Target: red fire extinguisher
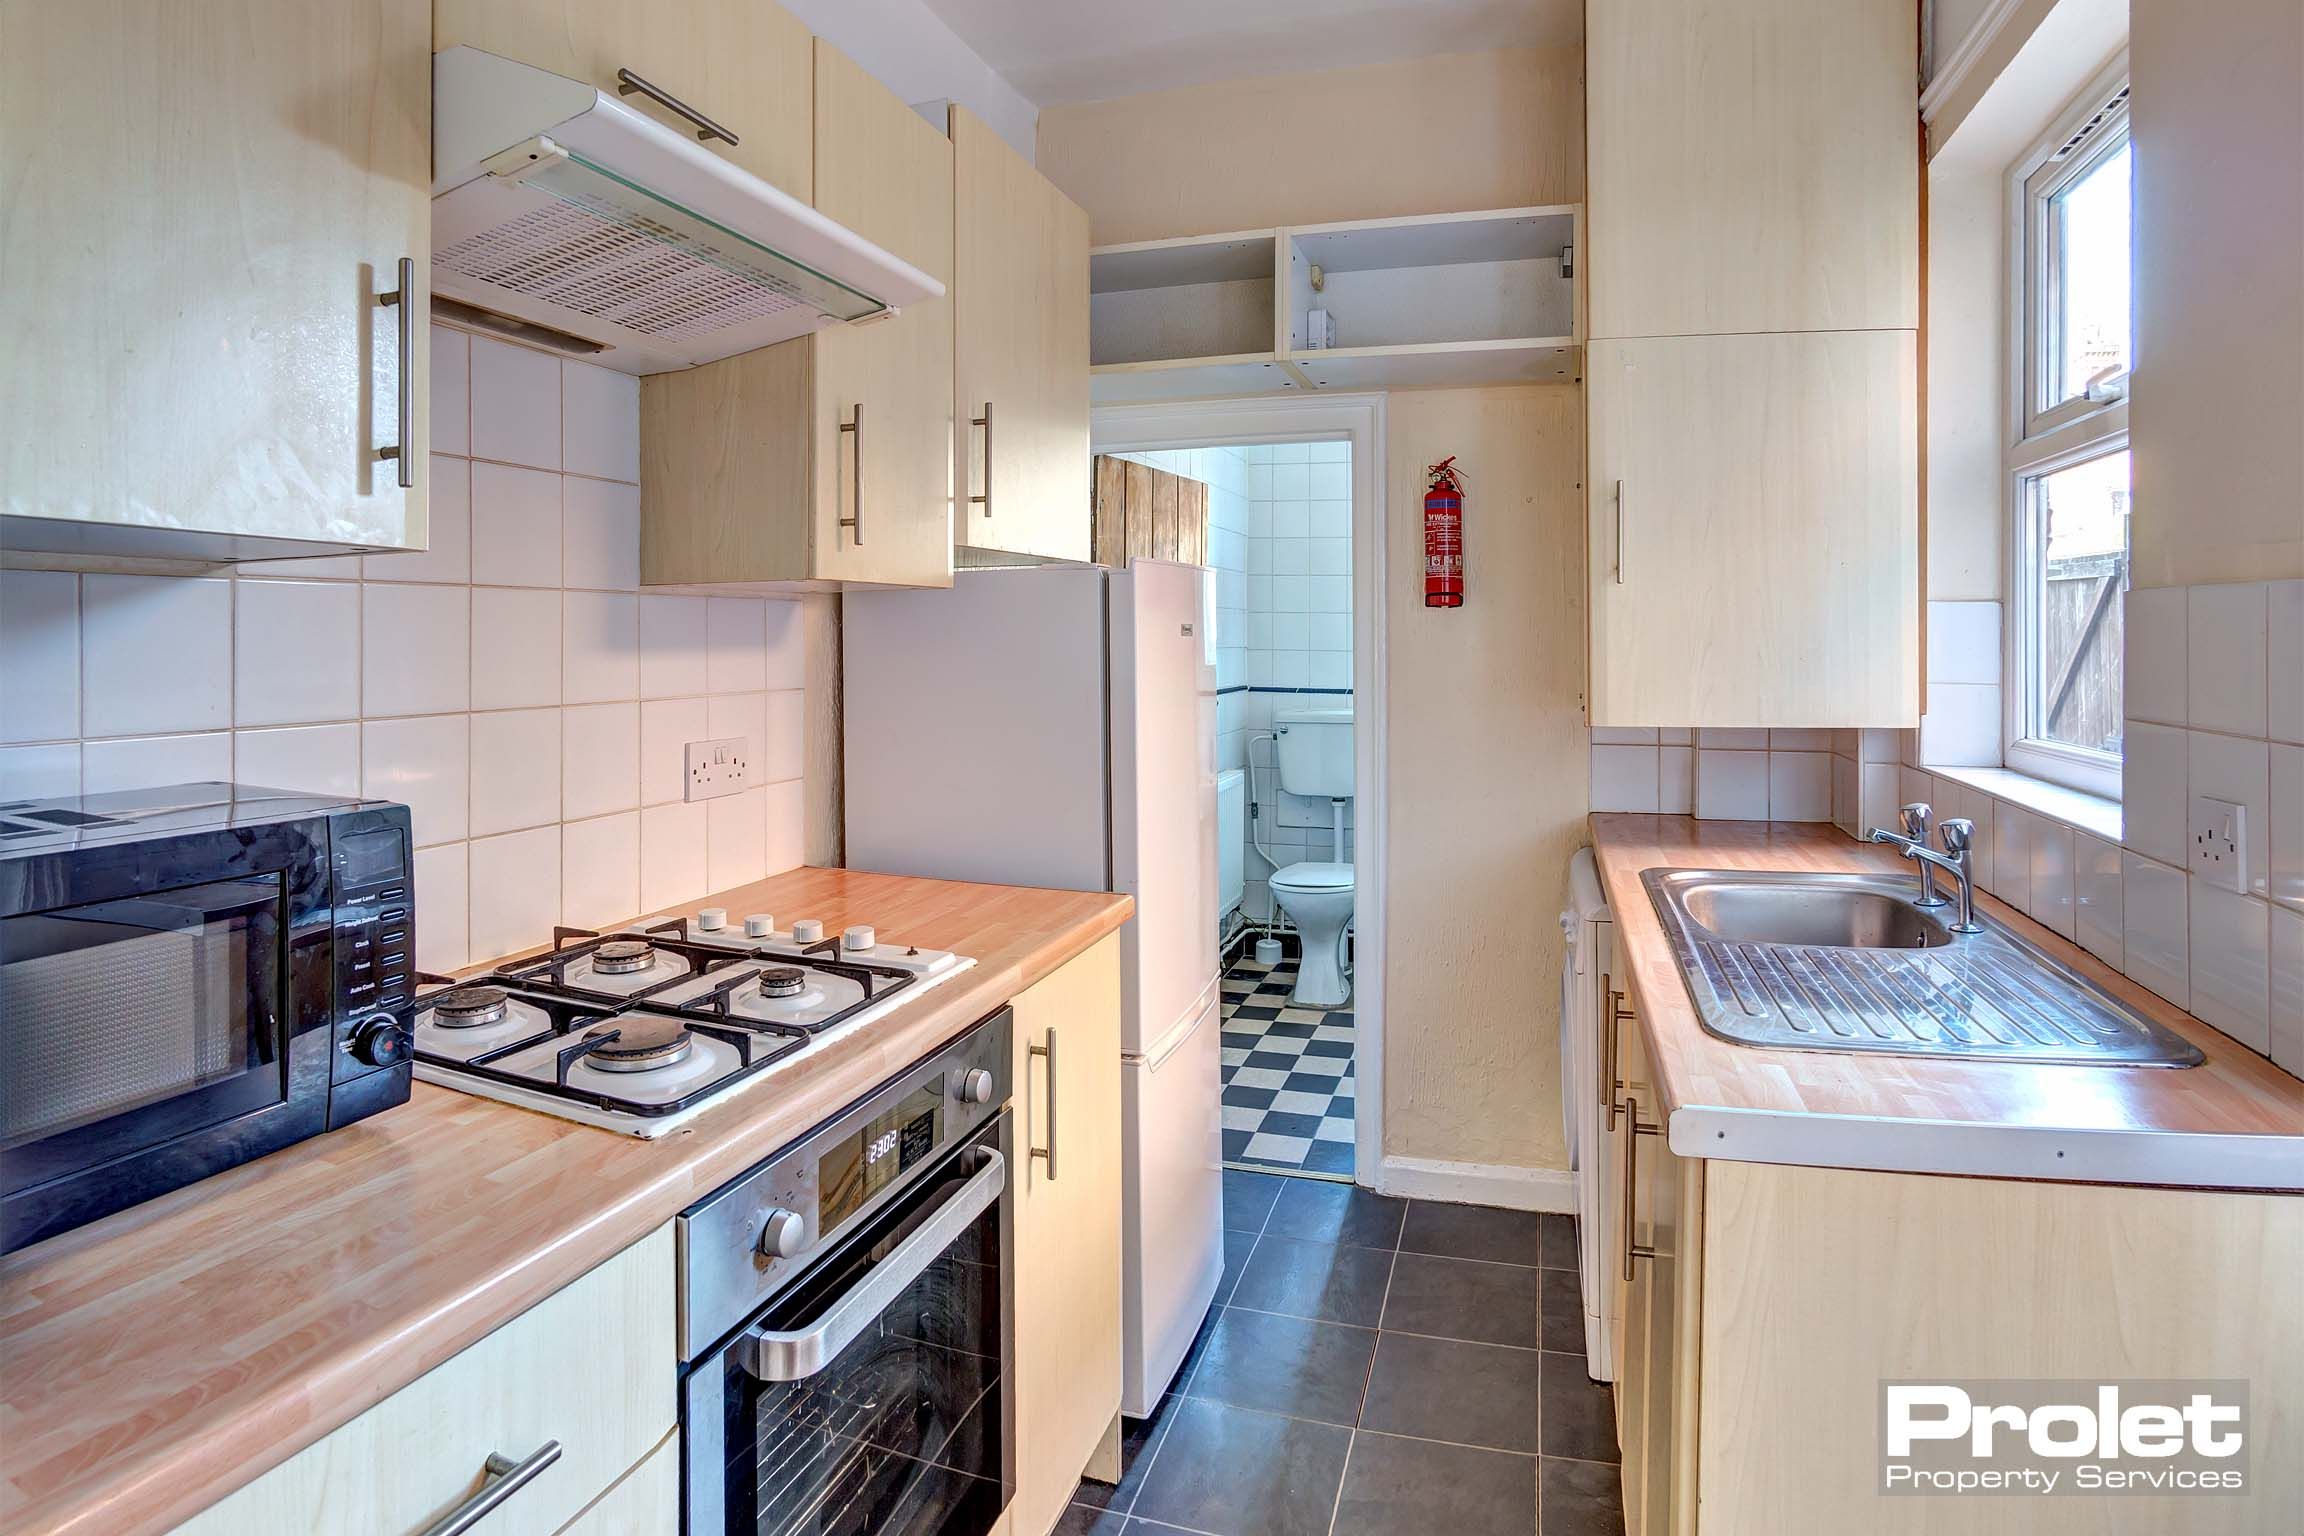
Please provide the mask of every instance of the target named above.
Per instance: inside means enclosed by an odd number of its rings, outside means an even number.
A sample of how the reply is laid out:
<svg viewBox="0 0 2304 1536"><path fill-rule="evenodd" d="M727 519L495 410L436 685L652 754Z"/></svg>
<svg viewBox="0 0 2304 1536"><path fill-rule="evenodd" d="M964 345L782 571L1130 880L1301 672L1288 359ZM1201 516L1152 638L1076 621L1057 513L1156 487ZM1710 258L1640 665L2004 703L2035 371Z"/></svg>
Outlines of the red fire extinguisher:
<svg viewBox="0 0 2304 1536"><path fill-rule="evenodd" d="M1460 608L1464 602L1461 473L1453 468L1454 455L1428 468L1428 490L1424 499L1425 577L1425 605L1431 607Z"/></svg>

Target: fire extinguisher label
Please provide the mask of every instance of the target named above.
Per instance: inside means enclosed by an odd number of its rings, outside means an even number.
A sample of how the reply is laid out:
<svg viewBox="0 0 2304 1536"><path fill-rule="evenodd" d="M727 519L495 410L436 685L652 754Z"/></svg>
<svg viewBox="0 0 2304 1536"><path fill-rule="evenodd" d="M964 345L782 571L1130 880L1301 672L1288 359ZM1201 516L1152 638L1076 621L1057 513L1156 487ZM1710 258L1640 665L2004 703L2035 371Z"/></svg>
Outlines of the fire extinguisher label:
<svg viewBox="0 0 2304 1536"><path fill-rule="evenodd" d="M1432 607L1462 607L1464 600L1464 577L1462 531L1462 487L1452 457L1430 467L1428 474L1429 488L1424 501L1425 569L1425 605Z"/></svg>

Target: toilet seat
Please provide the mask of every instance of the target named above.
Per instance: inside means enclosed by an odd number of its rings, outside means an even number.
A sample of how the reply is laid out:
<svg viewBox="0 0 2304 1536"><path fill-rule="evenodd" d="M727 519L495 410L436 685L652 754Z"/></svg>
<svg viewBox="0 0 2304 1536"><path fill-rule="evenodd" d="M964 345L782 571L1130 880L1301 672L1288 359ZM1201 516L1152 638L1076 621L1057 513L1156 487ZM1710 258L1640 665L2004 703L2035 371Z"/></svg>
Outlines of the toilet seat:
<svg viewBox="0 0 2304 1536"><path fill-rule="evenodd" d="M1301 862L1276 871L1268 882L1271 887L1305 892L1351 890L1354 886L1354 865L1329 862Z"/></svg>

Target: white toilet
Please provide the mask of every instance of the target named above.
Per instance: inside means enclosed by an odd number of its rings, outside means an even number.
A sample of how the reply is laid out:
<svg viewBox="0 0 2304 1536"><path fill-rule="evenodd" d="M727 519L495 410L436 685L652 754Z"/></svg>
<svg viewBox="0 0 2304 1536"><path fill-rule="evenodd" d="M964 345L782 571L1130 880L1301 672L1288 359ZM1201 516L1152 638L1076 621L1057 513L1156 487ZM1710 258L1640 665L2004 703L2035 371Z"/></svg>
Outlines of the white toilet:
<svg viewBox="0 0 2304 1536"><path fill-rule="evenodd" d="M1268 881L1272 897L1298 930L1303 952L1290 1002L1301 1006L1335 1008L1349 1000L1349 984L1343 964L1344 936L1354 911L1354 868L1349 862L1301 862L1277 870ZM1334 801L1336 847L1343 848L1343 806L1354 794L1353 709L1348 704L1277 710L1273 716L1280 787L1291 794Z"/></svg>

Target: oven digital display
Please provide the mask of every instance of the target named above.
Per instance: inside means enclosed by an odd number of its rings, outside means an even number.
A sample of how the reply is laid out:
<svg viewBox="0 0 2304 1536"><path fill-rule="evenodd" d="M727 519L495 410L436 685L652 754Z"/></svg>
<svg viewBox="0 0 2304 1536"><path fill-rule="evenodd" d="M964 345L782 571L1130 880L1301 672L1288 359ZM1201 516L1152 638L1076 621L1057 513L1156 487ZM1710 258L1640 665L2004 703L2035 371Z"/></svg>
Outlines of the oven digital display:
<svg viewBox="0 0 2304 1536"><path fill-rule="evenodd" d="M852 1135L829 1149L819 1158L817 1232L829 1233L903 1173L931 1155L942 1138L945 1089L941 1073Z"/></svg>

